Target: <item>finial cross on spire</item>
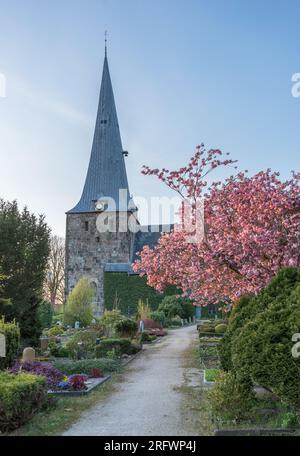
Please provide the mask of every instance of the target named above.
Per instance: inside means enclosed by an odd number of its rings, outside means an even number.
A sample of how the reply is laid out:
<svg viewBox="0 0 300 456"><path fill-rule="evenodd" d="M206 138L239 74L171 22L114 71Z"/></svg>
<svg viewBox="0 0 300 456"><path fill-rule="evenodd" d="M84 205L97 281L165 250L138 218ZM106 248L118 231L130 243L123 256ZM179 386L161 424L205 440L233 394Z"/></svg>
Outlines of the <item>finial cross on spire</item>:
<svg viewBox="0 0 300 456"><path fill-rule="evenodd" d="M108 34L107 30L105 30L105 56L107 56L107 40Z"/></svg>

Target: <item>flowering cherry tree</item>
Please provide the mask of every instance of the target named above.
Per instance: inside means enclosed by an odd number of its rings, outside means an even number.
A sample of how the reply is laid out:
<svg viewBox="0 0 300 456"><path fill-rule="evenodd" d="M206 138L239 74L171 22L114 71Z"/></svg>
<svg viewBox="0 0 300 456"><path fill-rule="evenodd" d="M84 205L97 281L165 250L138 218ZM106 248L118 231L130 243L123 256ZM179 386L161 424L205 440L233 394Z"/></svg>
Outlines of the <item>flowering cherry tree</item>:
<svg viewBox="0 0 300 456"><path fill-rule="evenodd" d="M231 159L222 159L223 154L218 150L207 151L202 144L197 149L188 166L177 171L143 169L144 175L155 175L184 198L188 197L193 201L202 196L204 200L204 235L200 242L190 243L188 235L183 229L162 235L157 246L152 250L146 245L140 254L140 258L133 266L134 270L142 275L147 275L148 284L161 291L169 284L175 285L198 304L216 303L222 300L234 302L241 294L256 293L267 284L280 268L289 265L300 266L300 174L293 172L290 180L280 181L279 173L275 173L268 169L249 178L247 171L232 175L223 182L216 182L208 186L206 176L217 167L235 164Z"/></svg>

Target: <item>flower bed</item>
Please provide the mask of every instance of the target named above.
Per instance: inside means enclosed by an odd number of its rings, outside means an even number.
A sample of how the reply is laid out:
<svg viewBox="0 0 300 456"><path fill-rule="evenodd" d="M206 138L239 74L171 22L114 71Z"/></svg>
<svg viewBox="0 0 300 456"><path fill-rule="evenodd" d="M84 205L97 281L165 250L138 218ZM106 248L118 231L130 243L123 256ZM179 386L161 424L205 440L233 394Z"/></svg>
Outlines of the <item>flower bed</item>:
<svg viewBox="0 0 300 456"><path fill-rule="evenodd" d="M112 377L109 375L101 378L88 378L85 382L85 388L77 390L70 388L65 388L63 387L59 389L53 390L48 391L48 394L52 396L67 396L71 397L76 396L83 396L87 395L100 385L104 383Z"/></svg>
<svg viewBox="0 0 300 456"><path fill-rule="evenodd" d="M31 373L36 375L45 377L48 388L54 388L63 378L63 374L49 363L37 361L27 362L23 363L17 362L9 371L16 374L20 372L24 372Z"/></svg>

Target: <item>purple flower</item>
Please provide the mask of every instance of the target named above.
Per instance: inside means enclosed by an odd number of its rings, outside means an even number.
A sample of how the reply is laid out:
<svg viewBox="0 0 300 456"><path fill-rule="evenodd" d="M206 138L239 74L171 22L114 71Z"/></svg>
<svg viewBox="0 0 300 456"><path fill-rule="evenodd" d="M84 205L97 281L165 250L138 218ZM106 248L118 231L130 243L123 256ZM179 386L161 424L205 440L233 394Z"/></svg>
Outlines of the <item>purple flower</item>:
<svg viewBox="0 0 300 456"><path fill-rule="evenodd" d="M34 361L30 362L23 363L17 362L8 372L14 373L18 373L19 371L23 371L37 375L45 376L46 380L47 386L53 390L64 377L62 373L56 369L49 363L42 362L38 361Z"/></svg>

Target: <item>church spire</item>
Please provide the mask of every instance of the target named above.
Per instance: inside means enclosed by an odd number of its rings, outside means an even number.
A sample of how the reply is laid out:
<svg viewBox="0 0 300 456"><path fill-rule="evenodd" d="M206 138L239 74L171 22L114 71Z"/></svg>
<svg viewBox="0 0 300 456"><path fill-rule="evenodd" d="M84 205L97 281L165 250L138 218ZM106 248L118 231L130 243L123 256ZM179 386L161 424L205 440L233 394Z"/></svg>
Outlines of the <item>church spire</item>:
<svg viewBox="0 0 300 456"><path fill-rule="evenodd" d="M96 212L96 205L98 201L105 200L105 198L112 198L115 202L116 206L116 210L124 210L124 207L120 208L119 195L119 190L123 189L127 190L127 203L129 200L129 190L122 145L114 97L107 57L107 32L105 35L105 54L100 95L96 122L93 142L89 165L82 195L79 203L68 213Z"/></svg>

